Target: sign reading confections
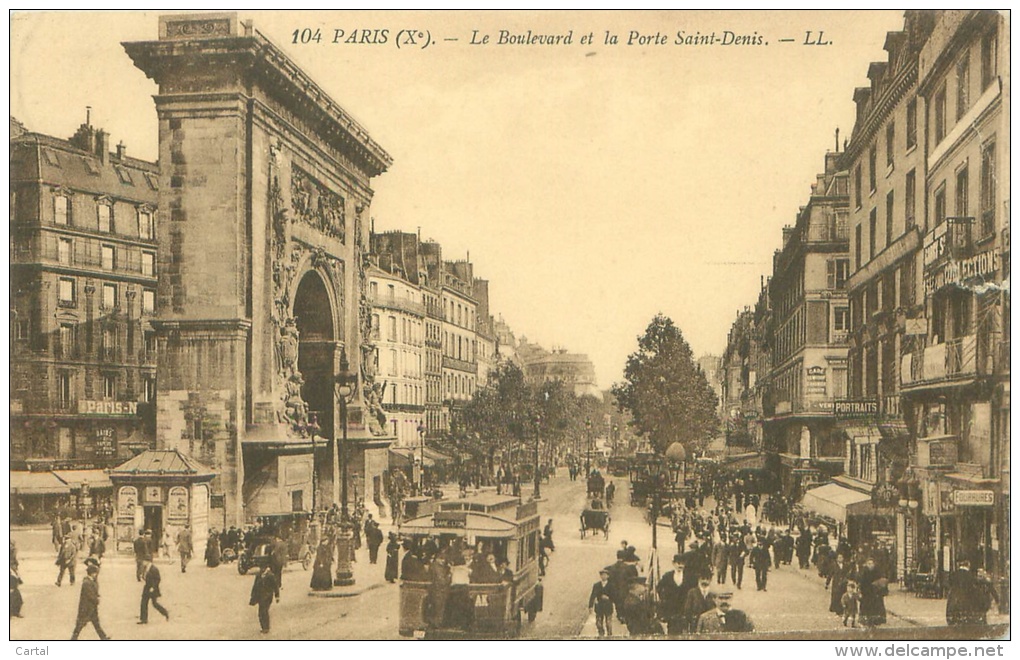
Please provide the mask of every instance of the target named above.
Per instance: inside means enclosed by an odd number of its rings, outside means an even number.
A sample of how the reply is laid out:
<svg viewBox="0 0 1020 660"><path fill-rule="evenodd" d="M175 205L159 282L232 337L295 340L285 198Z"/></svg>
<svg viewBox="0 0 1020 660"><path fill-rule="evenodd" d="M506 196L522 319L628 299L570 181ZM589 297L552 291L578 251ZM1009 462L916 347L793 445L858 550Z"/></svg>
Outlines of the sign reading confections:
<svg viewBox="0 0 1020 660"><path fill-rule="evenodd" d="M1000 269L1000 254L996 251L987 251L965 259L949 261L943 268L933 273L926 275L924 279L925 291L928 296L948 285L962 283L973 278L993 276Z"/></svg>

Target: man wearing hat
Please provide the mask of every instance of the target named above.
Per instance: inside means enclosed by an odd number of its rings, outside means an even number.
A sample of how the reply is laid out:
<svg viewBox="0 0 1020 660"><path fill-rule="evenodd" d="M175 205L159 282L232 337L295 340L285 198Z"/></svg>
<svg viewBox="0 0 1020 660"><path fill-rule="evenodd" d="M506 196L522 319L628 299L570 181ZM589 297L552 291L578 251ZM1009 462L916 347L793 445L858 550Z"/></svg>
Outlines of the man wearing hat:
<svg viewBox="0 0 1020 660"><path fill-rule="evenodd" d="M675 554L673 558L673 569L664 574L655 588L659 597L659 619L667 622L667 633L671 635L677 635L684 632L683 627L682 609L686 594L690 587L689 583L685 574L685 560L681 554Z"/></svg>
<svg viewBox="0 0 1020 660"><path fill-rule="evenodd" d="M110 639L101 626L98 613L99 597L98 584L96 580L99 570L98 565L89 564L86 570L86 576L82 583L78 610L75 627L70 640L77 640L82 630L87 623L92 623L100 639L105 640Z"/></svg>
<svg viewBox="0 0 1020 660"><path fill-rule="evenodd" d="M713 594L709 591L711 583L711 573L705 572L698 577L698 583L696 587L687 591L684 599L682 611L683 615L683 632L696 632L699 617L706 611L713 609L714 605Z"/></svg>
<svg viewBox="0 0 1020 660"><path fill-rule="evenodd" d="M750 632L754 630L752 622L743 611L732 609L731 604L733 593L728 591L715 594L715 608L704 613L698 618L696 632L701 633L744 632Z"/></svg>
<svg viewBox="0 0 1020 660"><path fill-rule="evenodd" d="M594 612L596 616L596 623L599 637L612 636L613 601L609 589L609 571L605 568L599 571L599 581L593 584L589 600L589 610Z"/></svg>
<svg viewBox="0 0 1020 660"><path fill-rule="evenodd" d="M771 565L771 557L768 549L765 545L763 540L759 540L756 547L750 552L750 565L755 571L756 587L758 591L767 591L768 572Z"/></svg>
<svg viewBox="0 0 1020 660"><path fill-rule="evenodd" d="M141 582L144 578L144 565L147 561L151 562L153 558L153 551L151 543L151 532L140 528L138 537L133 541L133 547L136 563L136 581Z"/></svg>

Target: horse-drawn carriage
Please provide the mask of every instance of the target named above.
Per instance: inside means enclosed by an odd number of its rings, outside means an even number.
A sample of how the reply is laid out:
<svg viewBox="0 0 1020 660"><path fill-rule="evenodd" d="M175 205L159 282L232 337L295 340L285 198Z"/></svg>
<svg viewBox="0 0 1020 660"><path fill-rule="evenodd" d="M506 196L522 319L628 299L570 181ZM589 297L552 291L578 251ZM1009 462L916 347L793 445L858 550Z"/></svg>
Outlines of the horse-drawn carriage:
<svg viewBox="0 0 1020 660"><path fill-rule="evenodd" d="M599 499L592 499L580 515L580 530L582 539L586 537L588 533L595 534L600 531L603 533L604 537L608 539L611 520L609 512Z"/></svg>
<svg viewBox="0 0 1020 660"><path fill-rule="evenodd" d="M253 567L262 567L269 564L273 540L278 536L287 546L288 561L299 561L304 570L308 570L314 560L313 541L317 543L318 524L309 513L297 512L259 516L257 526L250 543L246 544L239 555L237 567L240 574L245 574Z"/></svg>

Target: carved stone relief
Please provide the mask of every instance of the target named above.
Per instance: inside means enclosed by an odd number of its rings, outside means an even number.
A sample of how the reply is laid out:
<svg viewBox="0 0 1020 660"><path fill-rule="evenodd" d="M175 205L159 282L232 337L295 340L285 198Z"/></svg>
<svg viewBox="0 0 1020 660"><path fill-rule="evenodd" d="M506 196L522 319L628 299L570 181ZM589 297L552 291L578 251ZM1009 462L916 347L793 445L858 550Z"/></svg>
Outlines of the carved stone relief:
<svg viewBox="0 0 1020 660"><path fill-rule="evenodd" d="M342 243L346 243L346 222L343 198L320 183L299 168L292 166L291 179L291 203L294 210L296 220L326 235L337 239Z"/></svg>

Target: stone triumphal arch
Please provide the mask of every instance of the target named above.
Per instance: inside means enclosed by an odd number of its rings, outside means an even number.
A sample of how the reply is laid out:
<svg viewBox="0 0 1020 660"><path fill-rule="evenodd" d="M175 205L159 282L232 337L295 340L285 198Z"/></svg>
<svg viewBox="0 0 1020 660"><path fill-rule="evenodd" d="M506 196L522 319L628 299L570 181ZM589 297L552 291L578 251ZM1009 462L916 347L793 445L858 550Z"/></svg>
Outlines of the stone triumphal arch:
<svg viewBox="0 0 1020 660"><path fill-rule="evenodd" d="M344 354L360 380L349 414L350 494L371 504L380 494L364 491L386 467L389 441L376 399L369 338L371 321L364 283L372 177L384 173L392 160L378 143L280 50L249 24L239 23L234 14L162 16L158 40L123 44L136 66L159 85L155 100L159 124L159 277L156 322L159 346L157 381L157 448L177 449L213 469L210 526L238 524L264 513L310 509L333 503L337 491L332 473L334 439L341 434L334 382Z"/></svg>

